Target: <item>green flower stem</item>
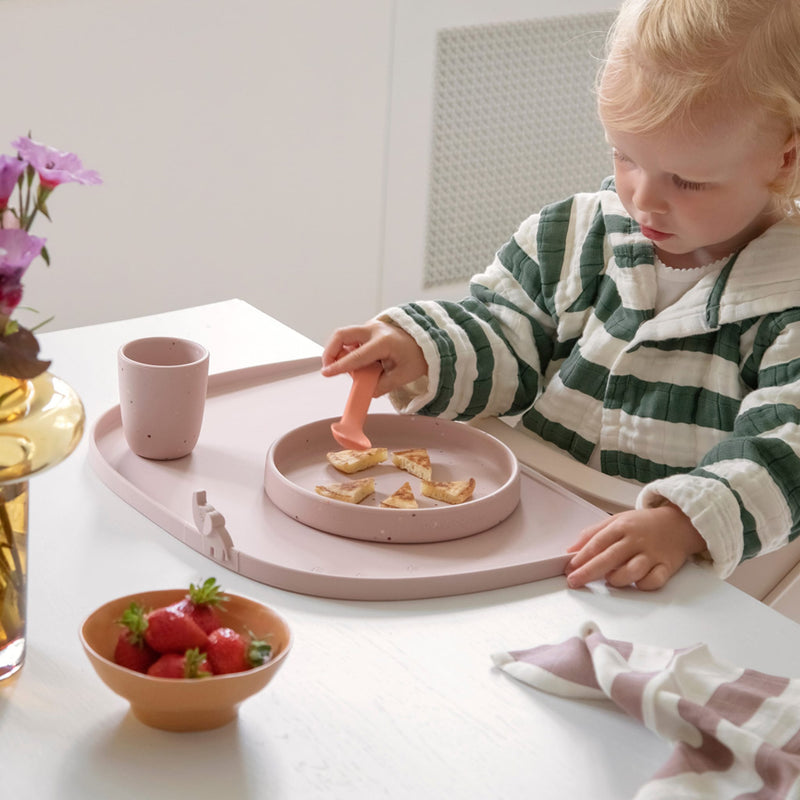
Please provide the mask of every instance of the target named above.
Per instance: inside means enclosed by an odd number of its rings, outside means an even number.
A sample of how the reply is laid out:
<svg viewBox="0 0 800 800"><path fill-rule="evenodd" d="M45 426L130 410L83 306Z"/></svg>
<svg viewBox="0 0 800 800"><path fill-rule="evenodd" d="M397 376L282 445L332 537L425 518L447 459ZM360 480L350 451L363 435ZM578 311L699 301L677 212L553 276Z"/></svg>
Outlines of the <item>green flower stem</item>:
<svg viewBox="0 0 800 800"><path fill-rule="evenodd" d="M26 232L30 231L31 226L37 214L38 210L38 205L34 207L33 212L28 220L21 226Z"/></svg>
<svg viewBox="0 0 800 800"><path fill-rule="evenodd" d="M26 232L29 231L40 209L44 215L49 218L49 214L45 205L47 197L52 193L52 189L43 187L40 185L38 189L36 201L32 212L29 218L24 222L22 226ZM27 212L27 202L26 204L26 214Z"/></svg>
<svg viewBox="0 0 800 800"><path fill-rule="evenodd" d="M10 583L16 587L15 575L11 571L7 563L6 562L4 554L0 553L0 575L0 579L4 579L7 584ZM3 543L0 547L0 551L10 548L8 544Z"/></svg>
<svg viewBox="0 0 800 800"><path fill-rule="evenodd" d="M24 206L20 208L21 219L20 220L20 225L27 233L30 229L37 210L38 204L34 206L33 212L29 219L28 215L31 204L31 197L34 180L36 173L34 168L29 164L26 169L27 187L26 196Z"/></svg>
<svg viewBox="0 0 800 800"><path fill-rule="evenodd" d="M18 186L19 202L19 214L22 215L23 211L23 197L22 188L24 176L24 172L20 177L17 186Z"/></svg>
<svg viewBox="0 0 800 800"><path fill-rule="evenodd" d="M21 589L23 578L23 571L21 562L15 544L15 539L12 524L7 510L5 500L0 503L0 522L7 542L6 546L10 548L11 556L14 563L14 570L8 574L7 579L11 581L18 593ZM3 567L5 572L9 571L4 559L0 559L0 563Z"/></svg>

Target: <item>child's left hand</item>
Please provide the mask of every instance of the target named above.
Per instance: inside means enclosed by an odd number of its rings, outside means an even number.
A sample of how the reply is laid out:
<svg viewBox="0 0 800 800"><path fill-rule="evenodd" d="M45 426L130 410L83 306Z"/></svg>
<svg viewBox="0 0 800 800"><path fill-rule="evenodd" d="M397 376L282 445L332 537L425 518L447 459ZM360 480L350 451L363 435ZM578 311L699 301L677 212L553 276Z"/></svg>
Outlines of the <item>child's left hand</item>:
<svg viewBox="0 0 800 800"><path fill-rule="evenodd" d="M612 586L621 587L633 584L641 590L654 590L660 588L675 574L691 555L703 552L706 548L705 542L686 515L676 505L667 502L659 507L626 511L612 516L606 520L583 531L578 541L567 550L574 555L565 568L569 588L579 588L591 581L603 578Z"/></svg>

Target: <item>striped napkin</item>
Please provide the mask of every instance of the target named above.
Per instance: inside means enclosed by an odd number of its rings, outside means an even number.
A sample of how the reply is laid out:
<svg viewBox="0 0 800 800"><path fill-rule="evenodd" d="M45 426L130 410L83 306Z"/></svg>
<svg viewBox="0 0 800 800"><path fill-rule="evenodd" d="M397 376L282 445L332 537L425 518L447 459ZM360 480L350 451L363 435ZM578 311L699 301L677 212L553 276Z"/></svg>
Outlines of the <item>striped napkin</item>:
<svg viewBox="0 0 800 800"><path fill-rule="evenodd" d="M800 680L778 677L731 665L714 657L704 644L676 650L607 639L593 622L586 622L577 635L558 644L543 645L526 650L493 654L494 663L513 677L546 692L570 698L609 699L661 737L676 744L670 758L636 794L634 800L676 800L680 798L739 798L753 800L800 798Z"/></svg>

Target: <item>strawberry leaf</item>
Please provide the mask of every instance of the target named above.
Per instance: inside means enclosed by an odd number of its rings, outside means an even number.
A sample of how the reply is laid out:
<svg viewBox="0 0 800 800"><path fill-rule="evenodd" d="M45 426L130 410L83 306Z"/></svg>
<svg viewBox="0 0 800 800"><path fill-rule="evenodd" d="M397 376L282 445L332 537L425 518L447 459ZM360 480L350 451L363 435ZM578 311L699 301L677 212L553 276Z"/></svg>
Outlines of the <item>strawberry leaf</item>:
<svg viewBox="0 0 800 800"><path fill-rule="evenodd" d="M201 653L199 648L193 648L186 651L184 658L184 677L190 679L210 677L211 673L201 668L206 658L205 654Z"/></svg>
<svg viewBox="0 0 800 800"><path fill-rule="evenodd" d="M271 645L264 640L255 639L250 632L251 640L248 646L246 657L249 664L253 667L260 666L270 659L271 651Z"/></svg>
<svg viewBox="0 0 800 800"><path fill-rule="evenodd" d="M120 618L117 622L129 630L129 641L133 644L142 646L144 642L144 633L148 626L143 607L133 601L128 608L123 612Z"/></svg>
<svg viewBox="0 0 800 800"><path fill-rule="evenodd" d="M215 578L212 577L207 579L200 585L190 584L189 593L190 600L196 605L211 605L220 607L228 600L227 596L222 593L222 589L217 583Z"/></svg>

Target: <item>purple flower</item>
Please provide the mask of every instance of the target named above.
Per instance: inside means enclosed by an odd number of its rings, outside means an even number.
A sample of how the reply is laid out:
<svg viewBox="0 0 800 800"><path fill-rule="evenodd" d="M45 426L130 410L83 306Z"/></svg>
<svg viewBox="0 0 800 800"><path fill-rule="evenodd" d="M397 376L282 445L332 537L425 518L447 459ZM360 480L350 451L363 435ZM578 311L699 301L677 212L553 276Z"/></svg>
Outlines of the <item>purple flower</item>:
<svg viewBox="0 0 800 800"><path fill-rule="evenodd" d="M24 231L17 229L1 229L0 234L0 273L6 274L9 269L26 269L35 257L39 255L47 239L33 236Z"/></svg>
<svg viewBox="0 0 800 800"><path fill-rule="evenodd" d="M46 240L29 234L19 229L1 229L0 234L0 314L8 316L12 313L22 299L22 277L30 264L41 252Z"/></svg>
<svg viewBox="0 0 800 800"><path fill-rule="evenodd" d="M26 166L26 162L18 158L6 155L0 155L0 209L5 209L12 194L19 178Z"/></svg>
<svg viewBox="0 0 800 800"><path fill-rule="evenodd" d="M50 190L63 183L71 182L96 185L101 184L102 180L96 171L83 169L82 163L76 154L59 151L53 148L34 141L28 137L20 137L11 144L18 150L20 156L31 164L37 171L41 186Z"/></svg>

